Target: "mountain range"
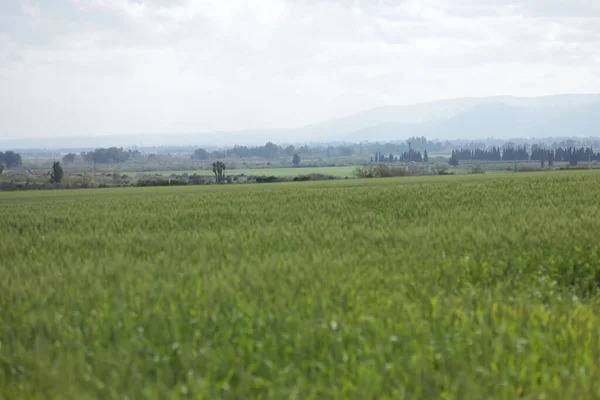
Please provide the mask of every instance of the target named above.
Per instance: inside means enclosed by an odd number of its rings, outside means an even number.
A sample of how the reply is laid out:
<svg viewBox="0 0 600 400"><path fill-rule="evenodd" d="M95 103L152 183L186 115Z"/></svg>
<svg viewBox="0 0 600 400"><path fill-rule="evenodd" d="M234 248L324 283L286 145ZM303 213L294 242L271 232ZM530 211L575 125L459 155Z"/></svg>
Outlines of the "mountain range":
<svg viewBox="0 0 600 400"><path fill-rule="evenodd" d="M600 136L600 93L587 95L559 95L533 98L511 97L466 98L440 101L404 106L381 107L339 119L300 129L304 134L337 134L348 140L398 140L413 136L422 136L439 139L465 139L541 137L582 136Z"/></svg>
<svg viewBox="0 0 600 400"><path fill-rule="evenodd" d="M577 137L600 136L600 94L566 94L540 97L519 97L503 96L479 98L462 98L399 106L388 106L371 109L341 118L293 129L261 129L225 132L212 132L192 134L135 134L94 137L70 137L0 140L0 148L54 148L120 146L166 146L170 145L193 146L230 146L235 144L252 145L273 141L279 143L289 143L337 141L384 141L403 140L412 136L422 136L437 140L466 139L470 140L490 138Z"/></svg>

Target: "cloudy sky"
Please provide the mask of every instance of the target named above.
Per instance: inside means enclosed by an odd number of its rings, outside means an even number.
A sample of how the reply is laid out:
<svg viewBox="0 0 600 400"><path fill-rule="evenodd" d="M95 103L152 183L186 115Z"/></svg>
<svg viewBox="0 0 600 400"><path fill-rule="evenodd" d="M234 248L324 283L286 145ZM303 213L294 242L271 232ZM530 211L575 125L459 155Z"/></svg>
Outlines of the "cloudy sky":
<svg viewBox="0 0 600 400"><path fill-rule="evenodd" d="M295 127L382 105L398 105L445 98L494 95L534 95L600 92L600 1L596 0L0 0L0 138L166 132L196 132L256 128Z"/></svg>

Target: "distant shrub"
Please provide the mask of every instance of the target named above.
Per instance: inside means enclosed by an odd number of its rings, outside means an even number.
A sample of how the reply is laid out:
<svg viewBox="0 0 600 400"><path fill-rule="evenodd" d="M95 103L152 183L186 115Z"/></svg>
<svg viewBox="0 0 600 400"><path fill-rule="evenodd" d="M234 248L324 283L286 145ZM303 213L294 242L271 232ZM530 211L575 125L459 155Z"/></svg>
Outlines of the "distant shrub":
<svg viewBox="0 0 600 400"><path fill-rule="evenodd" d="M537 166L529 165L523 165L518 167L517 172L532 172L541 171L541 168Z"/></svg>
<svg viewBox="0 0 600 400"><path fill-rule="evenodd" d="M449 166L445 164L437 164L431 169L438 175L453 175L454 173L449 171Z"/></svg>
<svg viewBox="0 0 600 400"><path fill-rule="evenodd" d="M260 176L256 178L256 182L259 183L270 183L279 182L280 180L281 179L275 176Z"/></svg>
<svg viewBox="0 0 600 400"><path fill-rule="evenodd" d="M478 166L470 166L467 172L470 174L483 174L486 172L482 167Z"/></svg>
<svg viewBox="0 0 600 400"><path fill-rule="evenodd" d="M158 180L144 179L142 180L138 180L136 184L136 185L140 187L153 186L168 186L168 180Z"/></svg>
<svg viewBox="0 0 600 400"><path fill-rule="evenodd" d="M386 171L389 177L399 177L411 175L413 170L412 167L403 167L395 166L393 167L389 167ZM383 174L382 177L386 177Z"/></svg>
<svg viewBox="0 0 600 400"><path fill-rule="evenodd" d="M211 178L207 179L207 177L195 174L193 175L188 177L188 180L189 184L196 185L200 185L208 183L209 179L211 181L215 180Z"/></svg>
<svg viewBox="0 0 600 400"><path fill-rule="evenodd" d="M426 167L415 164L416 165L410 165L405 168L406 171L404 176L419 176L424 175L426 171Z"/></svg>
<svg viewBox="0 0 600 400"><path fill-rule="evenodd" d="M0 182L0 191L13 191L18 189L14 183L10 182Z"/></svg>
<svg viewBox="0 0 600 400"><path fill-rule="evenodd" d="M371 165L366 165L368 166L363 166L355 168L354 175L358 178L371 178L375 177L375 166Z"/></svg>
<svg viewBox="0 0 600 400"><path fill-rule="evenodd" d="M336 179L336 177L331 175L327 175L318 173L311 173L313 174L309 174L310 178L315 181L322 180L332 180Z"/></svg>
<svg viewBox="0 0 600 400"><path fill-rule="evenodd" d="M174 179L168 180L170 179L146 179L144 180L140 180L137 182L137 186L143 187L162 186L181 186L189 184L185 181Z"/></svg>
<svg viewBox="0 0 600 400"><path fill-rule="evenodd" d="M397 166L391 167L382 163L377 165L368 165L355 168L354 175L359 178L374 178L397 177L412 175L417 173L420 169L415 166L407 166L409 167Z"/></svg>
<svg viewBox="0 0 600 400"><path fill-rule="evenodd" d="M301 176L297 176L292 180L295 181L309 181L311 180L310 176L306 175L299 175Z"/></svg>
<svg viewBox="0 0 600 400"><path fill-rule="evenodd" d="M293 181L314 181L331 180L336 179L334 176L321 174L317 173L310 173L312 174L302 175L298 176L293 179Z"/></svg>
<svg viewBox="0 0 600 400"><path fill-rule="evenodd" d="M6 191L29 190L42 190L59 189L68 188L68 185L53 184L48 182L40 183L32 183L30 182L24 183L8 182L0 182L0 191Z"/></svg>

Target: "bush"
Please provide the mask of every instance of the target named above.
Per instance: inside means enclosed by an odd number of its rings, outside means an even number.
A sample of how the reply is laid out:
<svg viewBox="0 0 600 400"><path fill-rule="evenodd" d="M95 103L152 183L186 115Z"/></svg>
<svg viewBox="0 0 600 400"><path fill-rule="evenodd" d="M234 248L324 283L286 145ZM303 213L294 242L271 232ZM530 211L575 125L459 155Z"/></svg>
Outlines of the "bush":
<svg viewBox="0 0 600 400"><path fill-rule="evenodd" d="M189 184L185 181L169 179L146 179L144 180L140 180L137 182L137 186L141 187L164 186L181 186Z"/></svg>
<svg viewBox="0 0 600 400"><path fill-rule="evenodd" d="M412 168L410 167L400 167L397 166L393 167L389 167L386 172L388 175L386 176L393 177L399 177L411 175L411 172ZM384 176L382 175L382 177L386 177Z"/></svg>
<svg viewBox="0 0 600 400"><path fill-rule="evenodd" d="M416 165L410 165L405 168L406 172L401 176L420 176L425 174L426 169L427 168L422 166Z"/></svg>
<svg viewBox="0 0 600 400"><path fill-rule="evenodd" d="M517 168L517 172L534 172L541 171L541 168L537 166L529 165L522 165Z"/></svg>
<svg viewBox="0 0 600 400"><path fill-rule="evenodd" d="M293 181L317 181L328 180L332 180L336 179L334 176L315 173L310 173L312 174L305 175L301 175L294 178Z"/></svg>
<svg viewBox="0 0 600 400"><path fill-rule="evenodd" d="M449 166L445 164L438 164L433 167L433 171L438 175L452 175L455 173L447 171L449 170Z"/></svg>
<svg viewBox="0 0 600 400"><path fill-rule="evenodd" d="M280 178L273 176L260 176L256 178L256 182L259 183L270 183L279 182L281 181Z"/></svg>
<svg viewBox="0 0 600 400"><path fill-rule="evenodd" d="M420 172L420 168L416 166L411 166L407 167L397 166L391 167L384 164L377 165L368 165L355 168L354 175L359 178L375 178L394 177L398 177L418 174Z"/></svg>
<svg viewBox="0 0 600 400"><path fill-rule="evenodd" d="M301 175L294 178L293 181L310 181L311 179L309 175Z"/></svg>
<svg viewBox="0 0 600 400"><path fill-rule="evenodd" d="M478 166L470 166L467 172L470 174L483 174L486 172L482 167Z"/></svg>
<svg viewBox="0 0 600 400"><path fill-rule="evenodd" d="M375 177L375 166L371 165L366 165L368 166L357 167L354 172L354 175L358 178L371 178Z"/></svg>
<svg viewBox="0 0 600 400"><path fill-rule="evenodd" d="M168 186L168 180L163 179L163 180L142 179L137 181L137 186L143 187L158 186Z"/></svg>
<svg viewBox="0 0 600 400"><path fill-rule="evenodd" d="M188 182L191 184L196 185L202 185L215 180L212 178L208 178L204 176L194 174L188 178Z"/></svg>

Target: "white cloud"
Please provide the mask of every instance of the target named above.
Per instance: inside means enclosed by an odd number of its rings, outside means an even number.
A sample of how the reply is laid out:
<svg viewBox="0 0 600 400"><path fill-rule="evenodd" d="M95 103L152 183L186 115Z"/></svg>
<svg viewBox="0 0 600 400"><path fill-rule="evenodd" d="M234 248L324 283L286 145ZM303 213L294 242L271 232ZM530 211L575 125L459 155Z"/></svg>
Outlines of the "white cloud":
<svg viewBox="0 0 600 400"><path fill-rule="evenodd" d="M124 132L197 132L221 129L298 126L380 105L408 103L451 97L505 94L524 95L600 91L600 4L585 1L497 0L165 0L22 0L17 8L0 5L0 114L0 138L19 136L39 136L119 133Z"/></svg>
<svg viewBox="0 0 600 400"><path fill-rule="evenodd" d="M39 17L41 14L40 7L38 3L34 1L30 0L20 0L20 5L22 10L24 14L30 17L35 18Z"/></svg>

